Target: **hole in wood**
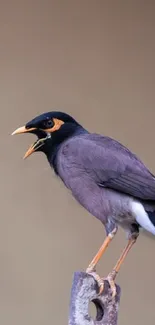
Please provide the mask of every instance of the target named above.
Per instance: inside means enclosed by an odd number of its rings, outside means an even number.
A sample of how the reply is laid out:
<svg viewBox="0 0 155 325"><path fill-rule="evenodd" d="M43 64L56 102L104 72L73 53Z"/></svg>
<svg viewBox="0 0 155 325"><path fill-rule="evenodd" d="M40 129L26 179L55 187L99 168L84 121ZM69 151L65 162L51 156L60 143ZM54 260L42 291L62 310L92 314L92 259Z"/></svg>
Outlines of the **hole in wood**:
<svg viewBox="0 0 155 325"><path fill-rule="evenodd" d="M95 299L89 303L89 315L93 320L100 321L103 319L104 313L103 307L98 299Z"/></svg>

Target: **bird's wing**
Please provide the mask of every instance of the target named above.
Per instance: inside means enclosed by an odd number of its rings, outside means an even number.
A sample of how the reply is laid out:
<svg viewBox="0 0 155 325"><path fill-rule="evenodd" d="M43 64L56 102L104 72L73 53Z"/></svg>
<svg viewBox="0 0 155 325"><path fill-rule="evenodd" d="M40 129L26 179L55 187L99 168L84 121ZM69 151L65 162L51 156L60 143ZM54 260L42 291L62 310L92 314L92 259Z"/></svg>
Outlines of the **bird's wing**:
<svg viewBox="0 0 155 325"><path fill-rule="evenodd" d="M76 137L71 141L69 146L70 158L72 157L74 163L74 167L76 163L80 168L84 168L85 172L90 174L98 184L99 186L112 189L145 200L155 200L155 178L152 174L140 160L129 150L118 142L108 137L101 136L96 134L90 134L80 137Z"/></svg>

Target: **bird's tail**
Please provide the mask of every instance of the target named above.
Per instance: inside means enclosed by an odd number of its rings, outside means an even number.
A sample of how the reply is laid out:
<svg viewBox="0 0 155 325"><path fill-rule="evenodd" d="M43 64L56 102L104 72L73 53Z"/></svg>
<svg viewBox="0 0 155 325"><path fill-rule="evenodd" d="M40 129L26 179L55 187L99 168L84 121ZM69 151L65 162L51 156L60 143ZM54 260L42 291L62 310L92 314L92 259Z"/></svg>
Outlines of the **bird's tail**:
<svg viewBox="0 0 155 325"><path fill-rule="evenodd" d="M135 216L135 218L138 223L142 228L151 233L154 235L155 235L155 211L152 212L147 210L149 210L149 207L147 207L142 204L138 202L133 202L132 206ZM151 206L150 209L151 211Z"/></svg>
<svg viewBox="0 0 155 325"><path fill-rule="evenodd" d="M150 211L146 211L148 215L149 219L155 228L155 211L151 212Z"/></svg>
<svg viewBox="0 0 155 325"><path fill-rule="evenodd" d="M152 226L152 228L153 226L155 230L155 211L151 212L150 211L146 211L148 216L148 218ZM155 239L155 232L151 231L144 230L144 232L145 236L146 236L152 239Z"/></svg>

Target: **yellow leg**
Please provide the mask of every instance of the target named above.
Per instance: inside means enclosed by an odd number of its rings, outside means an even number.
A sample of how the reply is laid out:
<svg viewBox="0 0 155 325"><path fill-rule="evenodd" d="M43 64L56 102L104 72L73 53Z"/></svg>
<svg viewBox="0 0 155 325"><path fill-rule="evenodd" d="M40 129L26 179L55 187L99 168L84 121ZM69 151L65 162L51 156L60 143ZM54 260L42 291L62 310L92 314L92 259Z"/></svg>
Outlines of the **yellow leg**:
<svg viewBox="0 0 155 325"><path fill-rule="evenodd" d="M112 296L115 297L116 293L116 288L114 280L115 280L117 274L120 269L121 266L130 250L136 241L137 238L134 237L134 238L129 239L127 246L126 246L117 262L114 268L113 269L113 270L108 276L106 279L109 283L112 291Z"/></svg>
<svg viewBox="0 0 155 325"><path fill-rule="evenodd" d="M126 246L117 262L113 270L116 274L117 274L120 269L121 266L130 250L136 241L136 238L132 238L130 239L129 240L127 246Z"/></svg>
<svg viewBox="0 0 155 325"><path fill-rule="evenodd" d="M102 245L97 253L89 265L86 271L88 273L94 272L95 270L95 268L97 264L101 258L106 249L112 240L115 235L117 231L117 228L115 228L105 239Z"/></svg>
<svg viewBox="0 0 155 325"><path fill-rule="evenodd" d="M104 282L102 278L96 273L95 269L97 264L101 258L105 251L108 246L112 240L115 235L117 231L117 228L115 228L106 238L103 243L99 250L91 262L86 270L86 272L90 274L94 277L98 284L100 291L99 289L99 294L103 292L104 286Z"/></svg>

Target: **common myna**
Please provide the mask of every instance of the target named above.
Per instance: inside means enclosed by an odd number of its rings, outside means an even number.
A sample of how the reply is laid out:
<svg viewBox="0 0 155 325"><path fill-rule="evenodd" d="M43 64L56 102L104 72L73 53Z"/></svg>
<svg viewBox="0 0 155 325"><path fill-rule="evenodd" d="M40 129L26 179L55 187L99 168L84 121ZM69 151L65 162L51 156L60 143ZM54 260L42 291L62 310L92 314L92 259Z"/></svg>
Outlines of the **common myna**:
<svg viewBox="0 0 155 325"><path fill-rule="evenodd" d="M155 177L137 156L117 141L109 137L90 132L69 115L63 112L53 111L41 115L34 118L24 126L17 129L13 134L28 133L34 133L37 137L37 141L29 148L24 157L25 158L29 156L34 152L44 152L51 166L78 202L94 216L99 219L104 226L106 231L106 237L101 247L89 265L86 271L94 276L98 283L100 294L103 290L104 286L104 279L101 279L96 272L96 266L102 255L115 235L119 225L127 232L128 242L119 259L111 272L106 279L108 280L112 290L113 298L117 292L114 281L122 263L130 249L136 241L141 227L155 235Z"/></svg>

